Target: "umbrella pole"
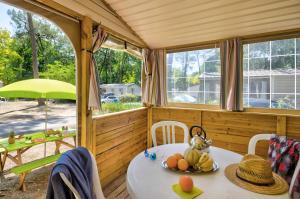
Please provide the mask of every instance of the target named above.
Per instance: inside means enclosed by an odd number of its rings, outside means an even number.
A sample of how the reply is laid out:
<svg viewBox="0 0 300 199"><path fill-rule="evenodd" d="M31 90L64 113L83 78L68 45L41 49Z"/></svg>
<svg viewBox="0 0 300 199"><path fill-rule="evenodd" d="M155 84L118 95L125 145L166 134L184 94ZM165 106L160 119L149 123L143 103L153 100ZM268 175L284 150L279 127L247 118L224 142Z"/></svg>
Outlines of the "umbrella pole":
<svg viewBox="0 0 300 199"><path fill-rule="evenodd" d="M45 111L46 115L45 120L45 133L44 131L45 134L45 140L46 138L47 130L48 115L48 102L46 98L45 103ZM44 146L44 157L46 157L46 139L45 141Z"/></svg>

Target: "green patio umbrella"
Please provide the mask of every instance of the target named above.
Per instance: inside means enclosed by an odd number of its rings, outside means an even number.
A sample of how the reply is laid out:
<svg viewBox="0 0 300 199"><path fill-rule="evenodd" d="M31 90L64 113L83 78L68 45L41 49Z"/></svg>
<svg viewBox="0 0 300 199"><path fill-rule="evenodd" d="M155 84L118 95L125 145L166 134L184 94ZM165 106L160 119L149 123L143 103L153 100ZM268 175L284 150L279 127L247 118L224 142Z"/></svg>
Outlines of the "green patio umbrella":
<svg viewBox="0 0 300 199"><path fill-rule="evenodd" d="M44 99L67 99L76 100L76 87L72 84L56 80L46 79L29 79L27 80L19 81L0 88L0 96L4 97L13 98L23 98Z"/></svg>
<svg viewBox="0 0 300 199"><path fill-rule="evenodd" d="M47 132L47 122L48 118L47 111L47 99L67 99L76 100L76 87L72 84L56 80L46 79L29 79L27 80L19 81L0 88L0 97L15 98L23 98L42 99L46 99L46 105L45 110L46 114L45 125L45 132Z"/></svg>

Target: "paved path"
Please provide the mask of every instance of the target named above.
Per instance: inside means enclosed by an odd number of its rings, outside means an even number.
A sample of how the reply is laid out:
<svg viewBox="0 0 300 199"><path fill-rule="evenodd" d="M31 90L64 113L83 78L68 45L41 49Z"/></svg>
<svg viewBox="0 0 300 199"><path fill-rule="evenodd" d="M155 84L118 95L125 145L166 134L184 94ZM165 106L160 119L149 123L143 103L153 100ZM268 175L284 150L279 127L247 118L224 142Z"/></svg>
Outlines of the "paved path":
<svg viewBox="0 0 300 199"><path fill-rule="evenodd" d="M17 134L24 133L30 133L38 131L43 131L45 128L45 106L37 106L37 101L18 101L14 102L1 103L0 107L0 138L7 137L10 130L14 130ZM59 104L52 103L48 103L48 129L53 128L53 129L61 127L67 125L70 127L76 127L76 103L57 103Z"/></svg>

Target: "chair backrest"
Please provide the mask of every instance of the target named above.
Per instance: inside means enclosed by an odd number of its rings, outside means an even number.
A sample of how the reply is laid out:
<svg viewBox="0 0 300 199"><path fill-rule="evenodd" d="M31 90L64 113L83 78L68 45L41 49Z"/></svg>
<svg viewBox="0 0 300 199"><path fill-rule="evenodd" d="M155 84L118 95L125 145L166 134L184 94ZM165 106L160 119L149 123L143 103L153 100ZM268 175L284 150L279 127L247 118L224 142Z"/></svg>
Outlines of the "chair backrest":
<svg viewBox="0 0 300 199"><path fill-rule="evenodd" d="M250 139L248 147L248 154L255 154L256 143L259 141L264 140L270 140L271 138L274 134L257 134ZM300 169L300 161L298 160L296 167L294 171L294 172L290 185L289 190L290 195L294 184ZM285 138L287 137L285 136L281 136Z"/></svg>
<svg viewBox="0 0 300 199"><path fill-rule="evenodd" d="M258 134L252 137L251 138L248 145L248 154L255 154L255 150L257 142L259 141L266 140L270 140L270 138L271 138L273 134Z"/></svg>
<svg viewBox="0 0 300 199"><path fill-rule="evenodd" d="M189 135L188 126L183 123L176 121L163 121L153 124L151 129L153 145L156 146L157 146L156 133L157 128L162 128L163 144L170 144L171 142L171 132L172 134L172 143L175 143L175 127L180 127L183 129L184 133L184 143L188 143Z"/></svg>
<svg viewBox="0 0 300 199"><path fill-rule="evenodd" d="M94 191L95 199L105 199L104 195L103 194L102 190L98 173L97 164L95 159L92 153L89 151L91 158L92 162L93 180L93 187ZM62 179L66 185L67 185L74 195L76 199L81 199L81 198L78 192L72 184L64 174L65 173L60 172L59 174Z"/></svg>

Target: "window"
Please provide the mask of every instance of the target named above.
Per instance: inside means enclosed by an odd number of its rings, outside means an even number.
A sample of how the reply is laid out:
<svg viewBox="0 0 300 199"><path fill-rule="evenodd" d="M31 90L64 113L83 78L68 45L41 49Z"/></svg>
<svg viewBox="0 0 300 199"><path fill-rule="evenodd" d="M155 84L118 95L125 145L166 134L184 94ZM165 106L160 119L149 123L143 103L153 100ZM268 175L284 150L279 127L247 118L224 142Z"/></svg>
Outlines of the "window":
<svg viewBox="0 0 300 199"><path fill-rule="evenodd" d="M171 102L189 103L208 104L219 104L220 92L220 55L219 48L213 48L211 49L199 50L182 52L170 53L167 54L167 83L168 101Z"/></svg>
<svg viewBox="0 0 300 199"><path fill-rule="evenodd" d="M138 108L142 106L141 99L141 68L142 64L141 55L141 50L138 48L128 43L125 46L125 42L110 35L107 41L103 45L101 49L95 53L96 66L100 81L100 93L101 97L102 109L100 110L94 110L93 115L104 114ZM132 94L128 88L130 86L134 86L138 88L136 92L132 92Z"/></svg>
<svg viewBox="0 0 300 199"><path fill-rule="evenodd" d="M300 38L292 38L294 39L277 40L243 45L243 50L244 84L243 88L244 96L244 106L247 107L281 108L288 109L300 109Z"/></svg>

